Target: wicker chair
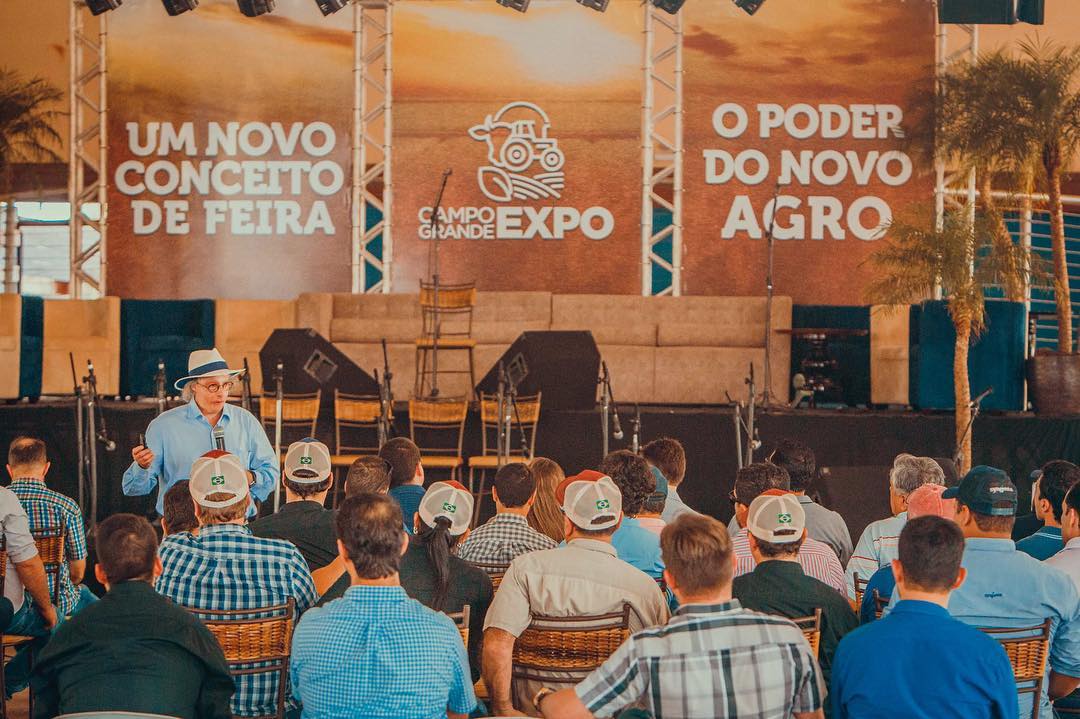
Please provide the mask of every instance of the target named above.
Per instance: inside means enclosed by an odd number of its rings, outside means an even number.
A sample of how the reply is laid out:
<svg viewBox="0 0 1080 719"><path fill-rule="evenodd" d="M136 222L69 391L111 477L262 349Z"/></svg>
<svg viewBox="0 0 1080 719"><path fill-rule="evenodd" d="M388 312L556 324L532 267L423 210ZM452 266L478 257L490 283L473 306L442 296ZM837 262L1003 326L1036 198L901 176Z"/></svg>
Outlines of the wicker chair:
<svg viewBox="0 0 1080 719"><path fill-rule="evenodd" d="M530 624L515 641L513 653L512 678L516 680L536 681L551 684L573 685L602 664L629 636L631 606L625 602L621 611L602 615L575 617L557 617L533 616Z"/></svg>
<svg viewBox="0 0 1080 719"><path fill-rule="evenodd" d="M288 443L307 437L315 437L321 400L321 390L308 394L288 394L283 396L282 407L282 447L286 447ZM259 411L262 424L271 440L273 440L276 408L276 398L272 394L259 396Z"/></svg>
<svg viewBox="0 0 1080 719"><path fill-rule="evenodd" d="M853 580L855 596L854 605L857 613L861 607L867 585L869 580L861 577L856 571L853 575Z"/></svg>
<svg viewBox="0 0 1080 719"><path fill-rule="evenodd" d="M381 412L380 398L376 395L356 395L344 393L335 389L334 396L335 438L336 454L341 455L355 454L362 455L377 454L380 448L378 442L378 429ZM373 442L357 442L361 437L369 435ZM341 440L345 429L346 441Z"/></svg>
<svg viewBox="0 0 1080 719"><path fill-rule="evenodd" d="M465 604L460 612L452 613L447 614L454 622L461 636L464 646L468 648L470 629L470 606Z"/></svg>
<svg viewBox="0 0 1080 719"><path fill-rule="evenodd" d="M25 644L30 644L34 638L29 636L2 634L0 638L0 653L2 653L3 665L7 662L9 649L16 649ZM0 596L3 595L6 578L6 570L8 562L6 547L6 536L0 531ZM6 690L4 674L0 665L0 717L7 717L6 702ZM33 693L31 689L29 700L28 715L32 717L34 713ZM33 663L33 657L31 653L31 666ZM30 651L34 649L31 644Z"/></svg>
<svg viewBox="0 0 1080 719"><path fill-rule="evenodd" d="M473 311L477 295L475 283L449 285L440 283L436 301L434 284L421 281L419 298L423 323L422 336L416 339L416 376L414 396L423 398L435 371L434 365L429 369L429 355L434 351L436 327L438 330L438 352L466 352L468 357L468 369L446 369L441 363L437 374L468 374L470 394L475 386L474 351L477 341L471 337Z"/></svg>
<svg viewBox="0 0 1080 719"><path fill-rule="evenodd" d="M468 401L464 398L434 399L425 400L413 399L409 401L409 418L410 438L421 450L421 465L426 469L438 469L449 470L451 479L457 479L459 468L465 463L462 451L465 425L468 409Z"/></svg>
<svg viewBox="0 0 1080 719"><path fill-rule="evenodd" d="M55 527L48 527L32 530L32 534L40 557L43 563L46 575L52 586L51 598L54 605L58 607L61 590L61 573L65 560L65 547L66 533L63 524Z"/></svg>
<svg viewBox="0 0 1080 719"><path fill-rule="evenodd" d="M806 638L815 657L819 657L822 609L816 608L813 615L791 619L801 629Z"/></svg>
<svg viewBox="0 0 1080 719"><path fill-rule="evenodd" d="M470 562L471 565L485 572L491 580L494 591L497 591L505 574L509 567L508 564L489 563L477 562Z"/></svg>
<svg viewBox="0 0 1080 719"><path fill-rule="evenodd" d="M980 627L981 631L995 638L1004 648L1012 666L1018 694L1032 693L1034 697L1032 719L1038 719L1040 699L1044 683L1046 664L1048 656L1051 621L1048 617L1042 624L1023 627L1009 628L990 628Z"/></svg>
<svg viewBox="0 0 1080 719"><path fill-rule="evenodd" d="M220 644L233 677L256 674L278 673L277 709L275 714L266 716L283 719L285 711L291 643L295 620L295 599L291 597L283 604L261 608L233 610L212 610L188 608L190 612L201 619Z"/></svg>
<svg viewBox="0 0 1080 719"><path fill-rule="evenodd" d="M875 619L881 619L884 613L885 608L887 607L892 597L882 597L878 589L874 589L872 595L875 606Z"/></svg>
<svg viewBox="0 0 1080 719"><path fill-rule="evenodd" d="M477 496L474 512L474 524L478 519L485 491L484 483L488 472L498 469L500 462L497 452L498 443L497 438L500 422L497 396L481 392L479 406L480 410L482 451L481 455L470 457L468 461L469 471L469 487ZM518 397L515 403L518 412L511 414L511 443L517 450L509 454L508 462L529 462L534 458L537 428L540 416L542 394ZM523 431L529 446L526 454L522 454L518 441ZM478 470L480 474L480 484L478 490L474 482L474 475Z"/></svg>

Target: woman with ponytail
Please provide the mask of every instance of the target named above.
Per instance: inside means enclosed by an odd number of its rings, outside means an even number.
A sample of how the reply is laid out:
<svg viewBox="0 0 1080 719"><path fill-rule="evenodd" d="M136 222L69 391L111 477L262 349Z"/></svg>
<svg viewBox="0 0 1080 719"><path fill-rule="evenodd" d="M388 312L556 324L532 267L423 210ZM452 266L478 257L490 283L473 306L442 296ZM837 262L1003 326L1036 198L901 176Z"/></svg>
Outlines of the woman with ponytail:
<svg viewBox="0 0 1080 719"><path fill-rule="evenodd" d="M465 605L470 606L469 659L474 681L480 677L480 646L485 616L493 595L492 584L487 574L455 556L455 549L468 535L474 505L472 494L458 481L432 483L421 500L415 519L414 533L400 567L400 581L407 594L432 609L450 614L460 612Z"/></svg>

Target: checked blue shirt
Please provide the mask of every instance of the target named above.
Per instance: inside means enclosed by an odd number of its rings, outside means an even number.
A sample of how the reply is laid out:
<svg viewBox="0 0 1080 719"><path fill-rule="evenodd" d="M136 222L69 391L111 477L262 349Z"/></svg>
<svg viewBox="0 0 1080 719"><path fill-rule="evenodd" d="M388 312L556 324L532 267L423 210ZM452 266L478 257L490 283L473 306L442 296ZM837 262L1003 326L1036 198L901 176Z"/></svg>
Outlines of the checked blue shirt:
<svg viewBox="0 0 1080 719"><path fill-rule="evenodd" d="M33 478L17 478L11 483L10 488L26 511L31 531L63 526L65 531L65 562L61 564L58 580L60 585L57 607L60 614L66 615L71 613L79 599L79 590L70 580L68 561L84 560L87 556L84 523L77 503L70 498L47 487L43 481ZM55 575L49 572L48 577L50 596L55 596Z"/></svg>
<svg viewBox="0 0 1080 719"><path fill-rule="evenodd" d="M290 674L294 693L302 702L304 719L343 719L362 716L366 719L445 719L448 710L462 715L474 711L476 704L466 652L459 631L448 616L438 613L409 598L400 586L352 586L340 598L306 613L294 632Z"/></svg>
<svg viewBox="0 0 1080 719"><path fill-rule="evenodd" d="M165 537L159 549L164 571L155 582L157 591L185 608L221 610L256 609L285 603L289 597L295 598L298 616L315 603L317 595L307 564L295 546L283 540L255 537L247 527L234 524L218 524L201 527L198 536L185 532ZM278 681L277 673L263 673L236 677L237 689L233 696L231 708L234 715L255 716L275 713Z"/></svg>

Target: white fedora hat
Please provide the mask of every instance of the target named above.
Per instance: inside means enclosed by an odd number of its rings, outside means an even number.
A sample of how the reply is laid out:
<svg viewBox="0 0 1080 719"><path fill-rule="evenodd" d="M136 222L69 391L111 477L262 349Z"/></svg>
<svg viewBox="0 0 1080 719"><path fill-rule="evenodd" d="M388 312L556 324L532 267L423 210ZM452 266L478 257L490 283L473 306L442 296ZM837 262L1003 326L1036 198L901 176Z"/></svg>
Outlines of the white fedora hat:
<svg viewBox="0 0 1080 719"><path fill-rule="evenodd" d="M190 354L188 364L188 375L177 380L173 386L180 391L189 381L203 377L223 375L237 376L243 373L244 369L230 369L217 348L207 350L196 350Z"/></svg>

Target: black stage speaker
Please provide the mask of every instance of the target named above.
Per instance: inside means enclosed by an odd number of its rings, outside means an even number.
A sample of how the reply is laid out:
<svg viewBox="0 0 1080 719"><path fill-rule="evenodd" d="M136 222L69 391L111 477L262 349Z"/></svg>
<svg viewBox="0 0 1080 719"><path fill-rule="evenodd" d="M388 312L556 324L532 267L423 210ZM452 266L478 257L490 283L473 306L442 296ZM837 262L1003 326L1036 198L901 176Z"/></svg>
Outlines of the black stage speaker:
<svg viewBox="0 0 1080 719"><path fill-rule="evenodd" d="M600 362L600 354L590 331L526 331L519 336L500 359L511 378L518 381L517 389L518 395L532 395L542 391L542 404L545 409L591 409L595 405ZM476 391L494 394L498 390L498 361L476 386Z"/></svg>
<svg viewBox="0 0 1080 719"><path fill-rule="evenodd" d="M985 24L1012 24L1018 21L1034 24L1044 24L1044 0L940 0L938 11L938 20L942 23Z"/></svg>
<svg viewBox="0 0 1080 719"><path fill-rule="evenodd" d="M263 375L263 393L272 396L276 391L274 379L276 365L279 358L283 363L283 387L286 394L313 393L322 388L324 407L328 397L331 402L334 388L350 394L379 395L378 382L317 332L309 328L295 329L278 329L273 332L259 352L260 363Z"/></svg>

